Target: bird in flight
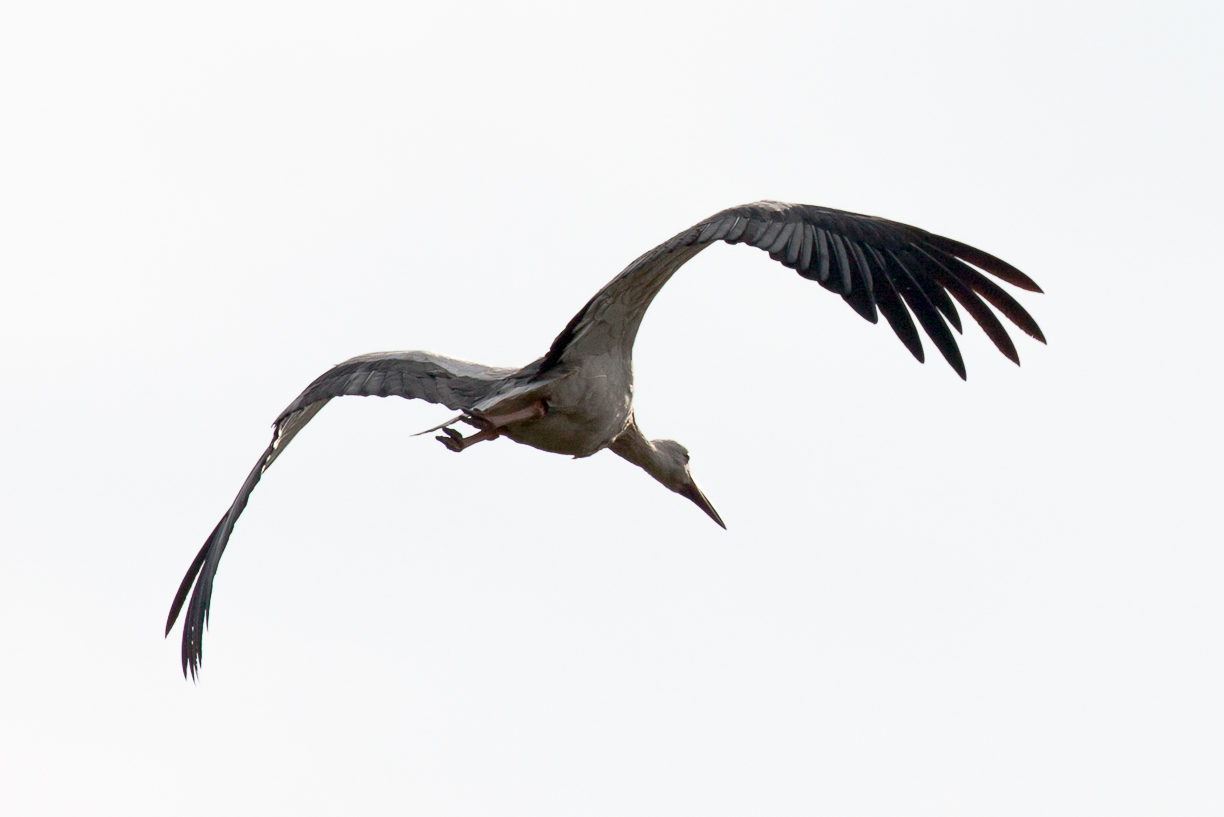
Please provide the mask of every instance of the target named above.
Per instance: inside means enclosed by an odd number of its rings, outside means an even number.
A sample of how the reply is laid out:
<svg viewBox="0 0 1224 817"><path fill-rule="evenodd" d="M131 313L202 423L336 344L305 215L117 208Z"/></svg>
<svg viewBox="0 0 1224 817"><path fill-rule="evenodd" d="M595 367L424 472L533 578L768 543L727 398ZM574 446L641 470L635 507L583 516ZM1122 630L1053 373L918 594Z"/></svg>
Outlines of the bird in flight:
<svg viewBox="0 0 1224 817"><path fill-rule="evenodd" d="M430 431L443 432L436 438L454 453L500 437L550 452L585 458L606 448L640 468L669 489L691 500L717 524L726 526L690 474L688 450L673 440L648 440L639 429L633 414L632 349L642 317L658 292L681 266L715 241L748 244L767 251L772 258L841 297L860 315L874 324L881 313L901 341L921 363L925 353L914 318L941 354L963 380L966 370L951 327L962 331L958 302L1006 357L1019 364L1019 354L993 308L1029 335L1045 343L1039 326L1017 301L986 274L1027 291L1042 291L1030 278L1006 262L966 244L894 221L815 206L764 201L720 211L644 254L602 288L567 324L544 356L519 369L495 368L419 351L364 354L337 365L312 382L275 420L273 438L190 566L172 603L166 626L167 637L190 594L182 635L181 657L184 676L197 677L216 570L236 522L262 475L306 424L334 397L350 395L416 398L443 405L462 414ZM475 430L466 436L455 426L461 422Z"/></svg>

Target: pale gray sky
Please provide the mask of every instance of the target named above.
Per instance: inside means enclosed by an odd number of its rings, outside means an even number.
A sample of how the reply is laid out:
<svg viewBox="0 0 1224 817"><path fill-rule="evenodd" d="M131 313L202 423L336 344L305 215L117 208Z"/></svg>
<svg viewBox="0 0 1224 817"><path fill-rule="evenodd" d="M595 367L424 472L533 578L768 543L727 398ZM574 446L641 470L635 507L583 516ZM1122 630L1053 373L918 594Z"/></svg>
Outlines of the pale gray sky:
<svg viewBox="0 0 1224 817"><path fill-rule="evenodd" d="M1017 3L464 4L213 4L190 10L157 3L8 3L0 14L0 496L0 810L7 814L840 815L1217 814L1224 806L1224 539L1221 535L1221 170L1224 16L1219 4ZM418 348L505 366L533 360L596 289L643 251L716 210L762 197L819 204L903 220L987 249L1030 273L1047 293L1021 297L1051 340L1048 349L1016 332L1020 370L966 326L967 384L936 357L919 366L891 334L753 249L714 247L683 269L650 310L637 345L637 417L647 435L680 439L729 532L610 453L576 462L498 441L456 456L414 433L447 417L440 407L374 398L336 400L314 420L256 490L220 569L200 685L184 682L163 618L183 572L265 444L275 415L327 367L359 352Z"/></svg>

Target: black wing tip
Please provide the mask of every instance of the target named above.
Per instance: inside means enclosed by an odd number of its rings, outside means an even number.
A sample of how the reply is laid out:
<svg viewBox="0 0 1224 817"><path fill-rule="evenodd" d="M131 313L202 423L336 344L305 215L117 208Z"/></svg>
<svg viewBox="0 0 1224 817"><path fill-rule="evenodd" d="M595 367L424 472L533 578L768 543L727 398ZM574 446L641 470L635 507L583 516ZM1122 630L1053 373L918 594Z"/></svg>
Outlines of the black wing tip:
<svg viewBox="0 0 1224 817"><path fill-rule="evenodd" d="M189 670L192 682L198 682L203 658L203 637L208 625L212 589L211 576L203 575L196 585L184 624L182 644L182 656L185 678Z"/></svg>
<svg viewBox="0 0 1224 817"><path fill-rule="evenodd" d="M967 369L962 357L958 354L951 356L944 352L943 357L949 365L962 381L967 381ZM926 363L924 354L914 353L914 356L918 363L924 364ZM915 351L911 347L910 352ZM940 349L941 353L944 350Z"/></svg>
<svg viewBox="0 0 1224 817"><path fill-rule="evenodd" d="M198 683L202 662L202 635L206 625L203 621L193 626L190 618L184 623L184 627L181 651L181 664L184 678L190 680L194 683Z"/></svg>
<svg viewBox="0 0 1224 817"><path fill-rule="evenodd" d="M1044 294L1044 291L1032 279L1015 269L1016 275L1011 277L1005 277L992 270L988 270L997 277L1006 282L1023 290L1039 294Z"/></svg>
<svg viewBox="0 0 1224 817"><path fill-rule="evenodd" d="M168 636L178 618L205 561L209 550L228 514L228 512L220 520L195 557L184 576L177 591L167 618L164 637Z"/></svg>
<svg viewBox="0 0 1224 817"><path fill-rule="evenodd" d="M183 673L184 679L189 680L193 683L198 683L199 676L200 662L194 658L183 662Z"/></svg>
<svg viewBox="0 0 1224 817"><path fill-rule="evenodd" d="M184 625L181 646L181 666L184 678L197 684L202 658L201 627L192 626L189 616Z"/></svg>
<svg viewBox="0 0 1224 817"><path fill-rule="evenodd" d="M230 512L226 512L207 539L186 572L174 599L167 620L164 638L168 636L186 604L181 651L181 659L184 676L196 682L202 655L202 631L206 625L208 599L203 597L211 594L211 585L207 575L201 577L201 572L212 546L221 532ZM189 593L191 601L187 604Z"/></svg>
<svg viewBox="0 0 1224 817"><path fill-rule="evenodd" d="M967 368L959 348L953 340L951 349L945 349L942 344L937 343L937 347L945 360L956 373L962 381L967 381Z"/></svg>
<svg viewBox="0 0 1224 817"><path fill-rule="evenodd" d="M929 234L927 243L985 271L1005 282L1027 291L1038 293L1044 293L1039 285L1027 275L1011 264L989 253L959 241L935 234Z"/></svg>
<svg viewBox="0 0 1224 817"><path fill-rule="evenodd" d="M1033 280L1028 276L1017 269L1008 265L1009 271L1011 275L1007 277L1001 275L993 270L988 270L1006 282L1026 291L1040 294L1044 294L1043 289ZM1000 260L1000 264L1006 263Z"/></svg>
<svg viewBox="0 0 1224 817"><path fill-rule="evenodd" d="M959 258L952 257L951 262L951 271L959 277L961 281L977 294L984 298L1013 324L1029 336L1045 343L1044 335L1036 321L1015 298L980 272Z"/></svg>
<svg viewBox="0 0 1224 817"><path fill-rule="evenodd" d="M907 312L911 311L961 380L967 380L966 365L949 325L960 335L965 331L954 301L960 301L1003 355L1019 366L1019 355L1005 328L979 296L983 297L1023 332L1044 344L1046 340L1037 323L1017 301L990 278L1030 292L1043 293L1041 287L1026 274L1002 259L962 242L902 224L824 208L762 201L722 211L717 218L737 217L751 223L747 229L725 231L717 236L731 244L740 240L766 250L773 259L838 294L865 320L878 324L878 308L916 359L924 361L919 338L917 351L913 339L905 336L916 331ZM884 275L891 265L883 254L889 255L914 282L897 293L905 303L879 307L880 296L872 279L876 267L868 262L869 251ZM910 259L924 270L904 270ZM807 234L796 232L791 225L806 225Z"/></svg>
<svg viewBox="0 0 1224 817"><path fill-rule="evenodd" d="M168 637L176 622L181 609L182 602L177 595L168 614L165 626L164 634L164 638Z"/></svg>

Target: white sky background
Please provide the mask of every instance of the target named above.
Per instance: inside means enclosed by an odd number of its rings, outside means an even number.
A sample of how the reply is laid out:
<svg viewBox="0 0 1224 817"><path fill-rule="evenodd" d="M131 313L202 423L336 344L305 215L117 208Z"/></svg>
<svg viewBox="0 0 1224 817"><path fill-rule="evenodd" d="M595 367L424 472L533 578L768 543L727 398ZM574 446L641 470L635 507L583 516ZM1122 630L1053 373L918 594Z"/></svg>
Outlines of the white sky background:
<svg viewBox="0 0 1224 817"><path fill-rule="evenodd" d="M1219 4L1017 3L619 4L590 9L473 4L286 6L10 3L0 14L0 414L0 810L13 815L315 814L540 815L1208 814L1224 809L1224 539L1221 535L1221 148L1224 141L1224 15ZM390 399L338 399L313 421L255 491L219 573L201 683L185 683L163 620L180 577L269 439L271 421L316 374L356 353L419 348L504 366L532 361L593 292L640 253L717 210L766 197L884 215L980 246L1031 273L1047 293L1019 295L1049 336L1048 349L1013 331L1024 365L1017 370L965 319L966 384L936 354L920 367L883 323L871 327L837 298L750 248L712 247L678 274L650 311L637 344L637 417L647 435L680 439L729 532L610 453L577 462L497 441L456 456L416 432L446 418L445 408Z"/></svg>

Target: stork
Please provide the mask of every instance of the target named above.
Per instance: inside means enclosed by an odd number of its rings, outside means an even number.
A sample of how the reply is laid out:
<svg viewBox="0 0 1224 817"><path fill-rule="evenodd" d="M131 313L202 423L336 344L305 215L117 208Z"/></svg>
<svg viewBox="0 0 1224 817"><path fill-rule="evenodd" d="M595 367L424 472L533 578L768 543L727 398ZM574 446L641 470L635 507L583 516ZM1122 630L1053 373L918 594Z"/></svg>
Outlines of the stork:
<svg viewBox="0 0 1224 817"><path fill-rule="evenodd" d="M858 314L874 324L880 312L917 361L925 356L914 318L962 380L967 372L950 325L962 331L956 300L1005 356L1019 364L1016 348L990 305L1029 335L1044 343L1040 328L1017 301L983 272L1026 291L1042 291L1030 278L1010 264L966 244L893 221L816 206L764 201L720 211L645 253L601 289L567 324L544 356L519 369L495 368L418 351L365 354L337 365L312 382L275 420L272 439L190 566L175 596L166 626L167 637L191 592L182 634L181 659L184 674L197 678L216 571L236 522L262 475L306 424L335 396L395 396L438 403L462 413L437 428L439 441L454 452L501 437L545 451L585 458L606 448L640 468L669 489L689 499L721 527L726 525L691 476L688 450L673 440L647 440L633 416L632 349L642 318L657 293L681 266L714 242L743 243L766 250L773 259L840 295ZM466 437L454 426L461 422L476 429Z"/></svg>

